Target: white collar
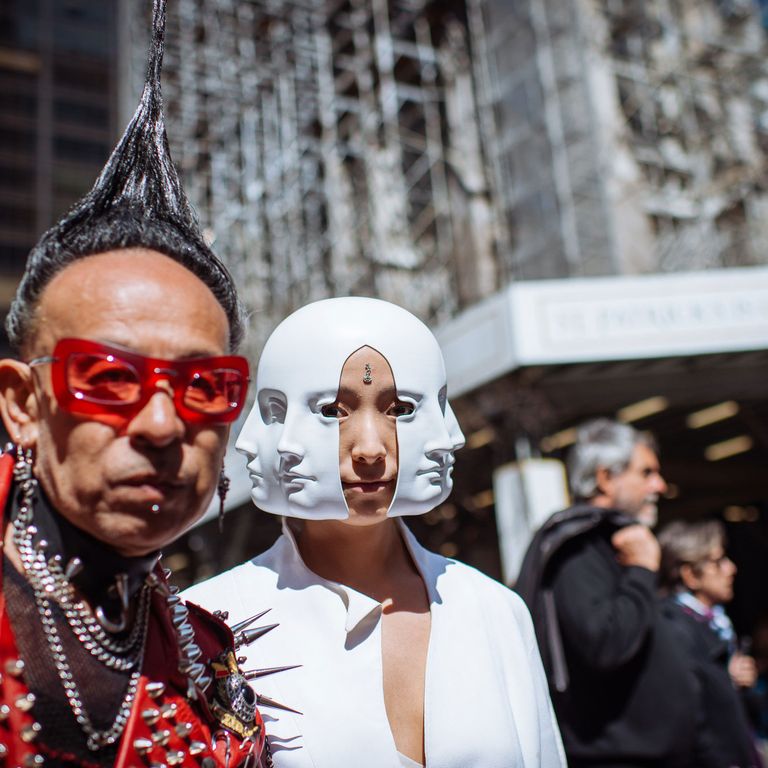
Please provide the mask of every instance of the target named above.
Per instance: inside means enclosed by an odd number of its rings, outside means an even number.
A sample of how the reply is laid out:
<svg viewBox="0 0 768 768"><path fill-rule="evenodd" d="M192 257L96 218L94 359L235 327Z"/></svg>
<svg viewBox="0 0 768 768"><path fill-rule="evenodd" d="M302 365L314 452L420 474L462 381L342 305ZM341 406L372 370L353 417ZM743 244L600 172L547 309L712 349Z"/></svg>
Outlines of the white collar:
<svg viewBox="0 0 768 768"><path fill-rule="evenodd" d="M338 595L344 606L347 616L344 629L349 634L367 617L373 612L382 610L382 604L373 598L343 584L328 580L316 574L306 565L301 556L294 533L291 529L288 518L282 518L282 530L286 543L278 555L280 573L287 567L295 575L300 576L302 582L308 585L319 585ZM408 550L425 585L430 603L440 601L435 582L435 565L431 560L434 555L422 547L401 519L397 517L395 521Z"/></svg>

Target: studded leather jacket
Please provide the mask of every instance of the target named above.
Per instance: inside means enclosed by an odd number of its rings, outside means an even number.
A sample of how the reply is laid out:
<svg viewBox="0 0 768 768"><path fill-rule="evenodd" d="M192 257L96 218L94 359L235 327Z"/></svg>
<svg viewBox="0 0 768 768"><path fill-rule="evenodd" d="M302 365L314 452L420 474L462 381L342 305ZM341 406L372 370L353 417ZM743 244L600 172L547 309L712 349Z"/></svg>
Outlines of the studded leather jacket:
<svg viewBox="0 0 768 768"><path fill-rule="evenodd" d="M155 567L152 577L152 588L148 610L146 643L136 691L117 745L116 768L165 765L186 768L242 768L263 765L265 738L263 722L254 702L256 698L239 669L235 655L236 641L232 631L220 618L180 599L170 587L160 566ZM21 766L89 766L89 762L66 753L46 742L46 725L36 719L35 697L25 679L25 671L39 661L21 658L6 606L6 589L0 590L0 765ZM13 458L7 454L0 456L0 504L4 510L13 485Z"/></svg>

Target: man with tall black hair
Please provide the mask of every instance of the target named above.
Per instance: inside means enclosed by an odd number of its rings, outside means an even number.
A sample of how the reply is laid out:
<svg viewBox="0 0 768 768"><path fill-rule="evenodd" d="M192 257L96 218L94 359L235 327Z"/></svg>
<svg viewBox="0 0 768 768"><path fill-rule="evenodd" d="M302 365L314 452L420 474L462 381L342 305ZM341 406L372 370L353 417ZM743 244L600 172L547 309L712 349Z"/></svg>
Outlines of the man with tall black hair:
<svg viewBox="0 0 768 768"><path fill-rule="evenodd" d="M534 537L525 556L516 587L531 609L570 768L699 768L691 760L696 716L695 685L677 639L666 622L662 622L656 593L660 556L659 544L650 529L656 522L658 498L666 489L653 439L628 425L602 418L582 424L568 460L568 474L575 505L551 515Z"/></svg>
<svg viewBox="0 0 768 768"><path fill-rule="evenodd" d="M159 563L159 551L203 514L218 485L221 498L227 489L222 463L230 426L246 400L248 362L233 353L243 333L243 313L230 275L203 241L169 155L159 91L166 3L155 0L148 78L135 115L91 192L34 247L7 321L8 336L19 358L0 360L0 414L13 443L0 458L0 496L4 510L0 607L0 763L16 766L231 766L268 764L257 700L238 665L236 651L264 631L248 621L230 629L222 620L180 600Z"/></svg>

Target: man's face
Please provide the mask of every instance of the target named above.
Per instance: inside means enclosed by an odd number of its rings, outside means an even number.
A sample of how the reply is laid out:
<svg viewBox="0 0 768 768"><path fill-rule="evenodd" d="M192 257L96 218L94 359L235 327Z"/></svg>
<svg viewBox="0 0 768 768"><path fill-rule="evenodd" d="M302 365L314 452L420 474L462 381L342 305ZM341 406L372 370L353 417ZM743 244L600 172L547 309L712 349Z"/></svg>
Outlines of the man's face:
<svg viewBox="0 0 768 768"><path fill-rule="evenodd" d="M628 466L624 471L614 474L609 474L601 486L607 498L607 506L621 511L652 528L657 522L657 508L659 496L666 491L667 485L660 473L660 468L657 456L648 446L638 442L634 449Z"/></svg>
<svg viewBox="0 0 768 768"><path fill-rule="evenodd" d="M203 513L215 489L229 430L224 424L188 424L178 416L168 387L162 380L144 407L129 419L76 416L60 408L53 393L49 363L31 368L30 422L8 427L17 430L24 445L35 447L37 478L56 509L73 524L127 556L150 553L169 543ZM73 337L126 347L144 356L174 360L227 354L229 328L226 315L207 286L185 268L158 252L135 249L111 252L86 258L65 268L51 280L40 300L34 334L24 359L49 356L59 338Z"/></svg>
<svg viewBox="0 0 768 768"><path fill-rule="evenodd" d="M711 550L706 558L689 570L685 577L686 584L692 593L707 606L712 607L730 602L733 597L733 584L737 569L734 563L726 556L722 545L717 545Z"/></svg>

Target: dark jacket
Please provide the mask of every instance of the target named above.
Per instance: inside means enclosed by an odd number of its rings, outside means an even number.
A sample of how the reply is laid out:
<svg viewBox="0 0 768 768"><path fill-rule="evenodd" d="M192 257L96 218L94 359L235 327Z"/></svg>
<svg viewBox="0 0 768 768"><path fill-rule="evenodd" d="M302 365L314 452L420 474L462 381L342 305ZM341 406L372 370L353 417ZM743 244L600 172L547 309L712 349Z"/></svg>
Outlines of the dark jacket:
<svg viewBox="0 0 768 768"><path fill-rule="evenodd" d="M728 670L729 651L727 644L709 625L706 618L678 603L671 597L662 604L662 612L665 619L675 627L685 648L688 661L693 667L699 687L700 705L700 722L696 741L694 765L698 768L750 768L761 765L755 753L742 700L732 682Z"/></svg>
<svg viewBox="0 0 768 768"><path fill-rule="evenodd" d="M534 538L523 565L517 588L531 609L552 688L553 699L569 761L573 765L694 767L690 761L695 735L695 683L670 624L662 621L656 594L656 574L641 567L619 566L610 539L617 529L634 521L615 511L579 506L555 514Z"/></svg>

